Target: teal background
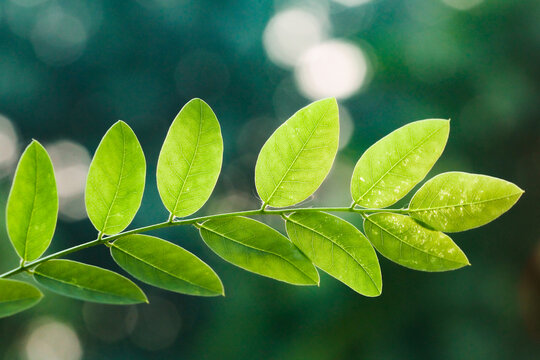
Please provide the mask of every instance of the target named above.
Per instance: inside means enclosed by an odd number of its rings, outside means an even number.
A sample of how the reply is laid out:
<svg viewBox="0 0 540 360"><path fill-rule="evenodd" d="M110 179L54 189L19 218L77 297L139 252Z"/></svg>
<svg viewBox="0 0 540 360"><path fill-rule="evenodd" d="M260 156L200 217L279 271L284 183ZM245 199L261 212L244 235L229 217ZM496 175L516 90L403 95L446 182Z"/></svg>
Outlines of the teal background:
<svg viewBox="0 0 540 360"><path fill-rule="evenodd" d="M226 298L199 298L170 293L142 285L152 304L124 307L88 304L47 293L43 301L34 309L0 321L0 359L446 359L540 359L540 242L539 221L540 129L540 2L532 0L517 1L487 0L464 12L436 0L376 1L350 8L329 1L300 2L307 10L323 6L335 37L360 45L371 63L369 80L359 92L338 102L349 111L353 124L351 141L339 153L336 165L320 191L303 205L349 206L349 179L356 161L367 147L402 124L425 118L451 118L451 134L445 153L428 177L443 171L456 170L487 174L514 182L527 192L510 212L485 227L452 235L471 261L472 267L446 273L428 274L402 268L380 257L384 287L379 298L364 298L323 273L320 288L294 287L253 275L227 264L205 247L194 228L175 228L154 233L197 254L220 274L226 289ZM139 137L148 162L147 186L140 211L131 226L141 226L165 220L168 214L160 201L155 182L155 169L161 143L174 116L189 99L197 96L208 102L220 119L225 145L223 170L211 200L198 214L259 207L253 179L256 156L266 138L293 112L310 102L297 88L292 70L276 66L264 51L262 35L273 14L299 3L290 1L183 1L161 0L120 1L2 0L0 4L0 114L9 119L17 132L19 153L33 137L46 145L65 138L78 143L93 153L106 130L119 118L127 122ZM97 234L87 219L71 221L60 220L49 253L93 239ZM38 347L43 357L35 357L36 342L30 340L34 331L45 323L60 323L76 337L61 336L52 343L45 337ZM111 259L105 246L78 253L69 258L120 271ZM2 221L0 228L0 273L18 265ZM2 218L14 168L13 164L0 173L0 210ZM58 355L62 348L68 349L78 342L82 356ZM57 12L71 16L55 22ZM360 227L360 217L346 217ZM278 218L269 222L283 230Z"/></svg>

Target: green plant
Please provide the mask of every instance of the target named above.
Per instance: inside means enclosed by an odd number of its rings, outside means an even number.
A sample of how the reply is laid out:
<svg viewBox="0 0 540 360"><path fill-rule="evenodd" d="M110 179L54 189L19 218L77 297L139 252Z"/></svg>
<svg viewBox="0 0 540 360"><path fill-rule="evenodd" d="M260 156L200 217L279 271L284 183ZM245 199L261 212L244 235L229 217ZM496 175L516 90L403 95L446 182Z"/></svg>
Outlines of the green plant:
<svg viewBox="0 0 540 360"><path fill-rule="evenodd" d="M246 270L295 285L317 285L319 281L318 267L359 293L368 296L379 296L382 290L382 277L375 249L385 257L408 268L425 271L448 271L470 265L467 257L445 232L465 231L488 223L510 209L524 192L516 185L497 178L459 172L443 173L426 182L414 195L408 208L387 210L423 180L443 151L449 134L450 121L438 119L417 121L399 128L370 147L357 162L351 181L352 205L343 207L291 208L314 193L330 171L338 148L339 123L336 99L319 100L300 110L277 129L264 145L256 162L255 181L257 191L263 203L260 209L182 219L200 209L209 198L217 181L222 164L223 144L219 123L211 108L200 99L194 99L184 106L171 125L160 154L157 169L157 186L164 205L171 214L167 221L124 232L140 207L145 183L146 162L136 135L124 121L115 123L101 141L90 166L85 195L88 216L99 233L96 239L41 258L50 243L56 226L58 203L53 167L46 151L38 142L32 141L21 157L7 204L7 226L10 239L21 260L20 266L0 276L0 317L11 315L35 305L43 296L36 287L24 282L4 279L22 272L29 272L40 285L59 294L89 301L116 304L133 304L147 301L143 292L129 279L108 270L60 258L86 248L102 244L108 246L116 263L134 278L151 285L179 293L203 296L224 295L224 288L217 274L196 256L176 245L158 238L140 234L151 230L182 225L195 225L206 244L223 259ZM246 216L280 215L285 221L288 238L264 224ZM364 234L351 224L327 212L357 213L364 218Z"/></svg>

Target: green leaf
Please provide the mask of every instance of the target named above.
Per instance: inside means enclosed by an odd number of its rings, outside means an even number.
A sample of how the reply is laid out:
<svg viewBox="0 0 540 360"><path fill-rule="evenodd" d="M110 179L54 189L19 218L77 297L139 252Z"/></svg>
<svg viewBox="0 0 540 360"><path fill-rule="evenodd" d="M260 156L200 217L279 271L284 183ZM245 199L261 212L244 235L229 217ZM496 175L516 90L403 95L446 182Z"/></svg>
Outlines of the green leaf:
<svg viewBox="0 0 540 360"><path fill-rule="evenodd" d="M48 154L41 144L34 140L25 150L17 167L13 184L8 200L6 214L7 230L12 243L19 256L25 261L33 261L43 254L48 247L53 237L56 225L58 210L58 198L53 166Z"/></svg>
<svg viewBox="0 0 540 360"><path fill-rule="evenodd" d="M42 299L43 295L35 286L22 282L14 280L0 279L0 318L10 316L30 308L37 304Z"/></svg>
<svg viewBox="0 0 540 360"><path fill-rule="evenodd" d="M355 166L351 182L351 192L354 202L362 207L383 208L393 204L403 197L417 184L425 177L443 152L449 133L449 121L440 119L431 119L414 122L397 129L374 144L364 153Z"/></svg>
<svg viewBox="0 0 540 360"><path fill-rule="evenodd" d="M263 146L257 160L255 172L255 181L258 194L265 204L275 207L283 207L296 204L306 199L316 191L330 171L338 148L339 132L339 119L337 102L333 97L315 102L300 110L296 113L276 130Z"/></svg>
<svg viewBox="0 0 540 360"><path fill-rule="evenodd" d="M114 272L94 266L68 260L51 260L37 266L34 271L34 278L42 285L52 291L62 295L82 300L101 303L123 305L147 302L145 294L130 280Z"/></svg>
<svg viewBox="0 0 540 360"><path fill-rule="evenodd" d="M157 169L157 184L162 201L171 214L178 217L183 217L192 214L201 208L209 198L216 184L221 169L223 153L223 142L219 123L212 109L201 99L193 99L184 106L174 120L169 130L160 153Z"/></svg>
<svg viewBox="0 0 540 360"><path fill-rule="evenodd" d="M315 213L296 212L287 217L286 223L287 233L294 244L318 267L359 293L368 296L379 296L382 291L382 276L376 253L372 246L362 233L351 224L338 217L328 214L319 212Z"/></svg>
<svg viewBox="0 0 540 360"><path fill-rule="evenodd" d="M218 218L207 221L200 225L200 234L207 245L218 255L227 261L246 270L281 281L297 285L315 285L319 283L319 277L317 271L309 259L285 237L275 230L264 224L249 218L241 217L232 217L230 218Z"/></svg>
<svg viewBox="0 0 540 360"><path fill-rule="evenodd" d="M211 296L224 295L223 286L217 274L206 264L193 254L178 246L158 238L145 235L130 235L121 238L112 243L111 253L115 261L125 270L137 279L154 286L179 293L202 296Z"/></svg>
<svg viewBox="0 0 540 360"><path fill-rule="evenodd" d="M364 225L365 232L368 238L379 252L388 259L401 265L412 269L432 272L452 270L470 265L467 258L460 248L444 233L427 229L408 216L389 213L376 213L365 218Z"/></svg>
<svg viewBox="0 0 540 360"><path fill-rule="evenodd" d="M518 200L524 191L514 184L504 180L488 176L458 172L448 172L436 176L424 184L413 197L409 206L409 215L435 229L447 232L455 232L464 231L484 225L492 221L510 209Z"/></svg>
<svg viewBox="0 0 540 360"><path fill-rule="evenodd" d="M110 235L118 233L125 229L132 221L140 206L145 184L146 166L144 154L136 136L130 127L122 121L118 121L108 131L103 138L96 152L89 169L86 186L85 200L88 215L91 221L98 231Z"/></svg>

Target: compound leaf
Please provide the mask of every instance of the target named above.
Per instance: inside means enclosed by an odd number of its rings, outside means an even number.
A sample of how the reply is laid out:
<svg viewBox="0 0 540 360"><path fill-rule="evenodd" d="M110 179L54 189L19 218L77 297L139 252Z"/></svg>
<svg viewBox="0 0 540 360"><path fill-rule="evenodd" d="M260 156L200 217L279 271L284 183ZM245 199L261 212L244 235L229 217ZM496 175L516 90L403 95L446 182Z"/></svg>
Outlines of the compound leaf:
<svg viewBox="0 0 540 360"><path fill-rule="evenodd" d="M25 150L18 164L12 188L8 199L6 212L7 228L10 239L19 256L25 261L33 261L43 254L48 247L53 237L56 225L58 210L58 198L56 184L52 162L43 146L34 140Z"/></svg>
<svg viewBox="0 0 540 360"><path fill-rule="evenodd" d="M7 317L23 311L36 305L41 299L43 295L35 286L19 281L14 280L0 279L0 318Z"/></svg>
<svg viewBox="0 0 540 360"><path fill-rule="evenodd" d="M286 226L289 237L296 246L318 267L359 293L368 296L379 296L382 291L382 276L377 256L372 246L362 233L351 224L338 217L328 214L319 212L315 213L306 213L296 212L287 217Z"/></svg>
<svg viewBox="0 0 540 360"><path fill-rule="evenodd" d="M389 213L376 213L365 218L364 225L365 232L368 238L379 252L388 259L403 266L416 270L429 271L431 272L453 270L469 264L468 259L459 247L448 236L441 232L428 229L422 226L409 216Z"/></svg>
<svg viewBox="0 0 540 360"><path fill-rule="evenodd" d="M409 215L435 229L447 232L456 232L463 231L478 227L488 223L495 219L507 211L516 203L523 193L522 189L510 182L493 177L461 172L448 172L436 176L424 184L412 198L409 208Z"/></svg>
<svg viewBox="0 0 540 360"><path fill-rule="evenodd" d="M144 235L130 235L121 238L112 243L111 253L115 261L125 270L137 279L154 286L179 293L202 296L211 296L224 295L223 285L215 272L206 264L196 256L179 246L155 237Z"/></svg>
<svg viewBox="0 0 540 360"><path fill-rule="evenodd" d="M125 229L132 221L140 206L143 194L145 183L146 164L144 154L136 136L130 127L122 121L117 121L107 132L100 143L90 166L86 186L85 199L87 212L91 221L98 231L110 235L118 233Z"/></svg>
<svg viewBox="0 0 540 360"><path fill-rule="evenodd" d="M319 281L318 272L309 259L285 237L277 231L262 223L245 217L232 217L230 218L218 218L206 221L200 225L200 234L207 245L218 255L227 261L246 270L281 281L297 285L317 285Z"/></svg>
<svg viewBox="0 0 540 360"><path fill-rule="evenodd" d="M159 193L164 204L171 214L177 217L183 217L192 214L201 208L209 198L216 184L221 169L223 153L223 143L220 126L216 117L210 106L200 99L193 99L184 106L174 120L169 130L160 153L157 169L157 182Z"/></svg>
<svg viewBox="0 0 540 360"><path fill-rule="evenodd" d="M34 271L34 278L42 285L52 291L62 295L82 300L101 303L125 305L147 302L145 294L130 280L114 272L94 266L68 260L50 260L37 266Z"/></svg>
<svg viewBox="0 0 540 360"><path fill-rule="evenodd" d="M404 196L417 184L424 178L443 152L449 133L449 121L440 119L429 119L414 122L397 129L374 144L364 153L355 166L351 182L351 193L355 203L364 207L381 208L389 206L395 203Z"/></svg>
<svg viewBox="0 0 540 360"><path fill-rule="evenodd" d="M333 97L315 102L300 110L296 113L276 130L263 146L257 160L255 172L255 181L258 194L265 204L275 207L283 207L293 205L304 200L314 193L321 184L331 169L338 148L339 128L338 104Z"/></svg>

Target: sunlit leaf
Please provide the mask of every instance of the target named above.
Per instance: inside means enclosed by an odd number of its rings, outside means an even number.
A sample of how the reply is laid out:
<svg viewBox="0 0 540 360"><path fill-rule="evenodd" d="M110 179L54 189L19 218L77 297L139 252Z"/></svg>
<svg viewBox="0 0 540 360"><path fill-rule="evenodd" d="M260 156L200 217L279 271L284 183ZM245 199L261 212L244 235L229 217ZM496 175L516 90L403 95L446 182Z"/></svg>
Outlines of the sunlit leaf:
<svg viewBox="0 0 540 360"><path fill-rule="evenodd" d="M99 146L91 163L87 179L85 199L88 216L98 231L109 235L118 233L125 229L132 221L140 206L144 190L146 167L145 158L137 137L128 125L122 121L118 121L106 133Z"/></svg>
<svg viewBox="0 0 540 360"><path fill-rule="evenodd" d="M469 265L468 259L458 246L448 236L441 232L428 229L422 226L409 216L389 213L377 213L367 217L364 222L364 229L368 238L380 253L387 258L401 265L412 269L432 272L452 270Z"/></svg>
<svg viewBox="0 0 540 360"><path fill-rule="evenodd" d="M0 318L10 316L34 306L40 301L43 295L35 286L22 282L14 280L0 279Z"/></svg>
<svg viewBox="0 0 540 360"><path fill-rule="evenodd" d="M293 205L304 200L314 193L321 184L331 169L338 148L339 128L338 106L335 99L330 98L315 102L300 110L296 113L276 130L263 146L258 158L255 171L255 182L258 194L265 204L275 207L283 207Z"/></svg>
<svg viewBox="0 0 540 360"><path fill-rule="evenodd" d="M518 200L523 193L522 189L510 182L489 176L457 172L448 172L436 176L424 184L412 198L409 212L411 216L435 229L447 232L454 232L463 231L481 226L494 220L512 207Z"/></svg>
<svg viewBox="0 0 540 360"><path fill-rule="evenodd" d="M7 227L8 233L12 243L19 256L26 261L31 261L36 259L46 251L53 237L56 225L58 210L58 197L53 167L50 159L46 151L41 144L34 140L25 150L17 167L13 184L8 200L6 213Z"/></svg>
<svg viewBox="0 0 540 360"><path fill-rule="evenodd" d="M174 244L155 237L144 235L130 235L119 239L112 243L111 253L115 261L125 270L136 278L151 285L172 291L186 294L204 296L215 296L224 294L223 286L217 274L206 264L193 254Z"/></svg>
<svg viewBox="0 0 540 360"><path fill-rule="evenodd" d="M62 295L82 300L110 304L133 304L147 302L146 296L132 281L114 272L97 267L69 260L51 260L37 266L34 271L34 278L42 285L52 291Z"/></svg>
<svg viewBox="0 0 540 360"><path fill-rule="evenodd" d="M275 230L264 224L249 218L241 217L234 217L230 218L218 218L207 221L200 225L200 234L206 243L214 252L227 261L246 270L278 280L297 285L314 285L319 283L318 272L310 261L285 237Z"/></svg>
<svg viewBox="0 0 540 360"><path fill-rule="evenodd" d="M201 99L193 99L184 106L176 117L169 130L160 153L157 169L157 183L159 192L164 205L174 216L182 217L192 214L201 208L210 196L216 184L221 169L223 153L223 142L219 123L212 109Z"/></svg>
<svg viewBox="0 0 540 360"><path fill-rule="evenodd" d="M286 225L288 234L293 243L318 267L359 293L368 296L377 296L381 294L382 288L382 277L376 253L372 246L362 233L351 224L335 216L324 213L307 213L297 212L287 217Z"/></svg>
<svg viewBox="0 0 540 360"><path fill-rule="evenodd" d="M364 153L355 166L351 182L351 193L355 203L364 207L380 208L389 206L395 203L409 192L417 184L424 178L443 152L449 133L449 121L438 119L430 119L410 123L394 131L374 144Z"/></svg>

